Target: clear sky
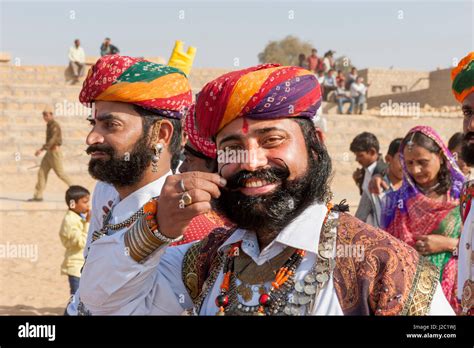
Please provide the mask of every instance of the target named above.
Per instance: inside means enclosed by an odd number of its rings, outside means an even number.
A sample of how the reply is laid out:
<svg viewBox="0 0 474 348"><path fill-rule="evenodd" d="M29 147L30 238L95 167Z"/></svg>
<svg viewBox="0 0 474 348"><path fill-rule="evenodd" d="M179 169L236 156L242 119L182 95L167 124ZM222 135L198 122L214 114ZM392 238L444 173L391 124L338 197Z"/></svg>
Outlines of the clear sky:
<svg viewBox="0 0 474 348"><path fill-rule="evenodd" d="M22 65L62 65L67 63L67 51L75 38L80 38L87 55L98 56L100 43L107 35L120 49L122 54L134 56L162 56L167 59L176 39L197 47L196 67L233 67L234 58L239 58L241 67L258 64L257 56L269 41L281 39L288 35L293 35L310 42L322 53L330 49L337 51L336 56L347 55L357 67L388 67L425 70L452 66L454 60L463 56L474 47L474 0L424 1L265 1L103 1L0 1L0 51L9 52L13 58L20 57Z"/></svg>

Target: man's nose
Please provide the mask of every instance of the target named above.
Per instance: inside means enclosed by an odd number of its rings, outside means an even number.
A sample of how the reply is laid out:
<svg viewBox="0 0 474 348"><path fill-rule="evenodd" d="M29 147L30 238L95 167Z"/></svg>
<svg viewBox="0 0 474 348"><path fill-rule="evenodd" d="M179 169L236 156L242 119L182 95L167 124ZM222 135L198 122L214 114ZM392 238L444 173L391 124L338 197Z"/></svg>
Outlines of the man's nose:
<svg viewBox="0 0 474 348"><path fill-rule="evenodd" d="M254 144L250 144L246 150L246 155L243 162L241 164L241 169L249 171L255 171L266 166L268 162L265 150L257 144L253 143Z"/></svg>
<svg viewBox="0 0 474 348"><path fill-rule="evenodd" d="M90 146L91 145L101 143L105 142L104 141L104 139L102 135L96 131L95 132L95 128L93 128L86 138L86 144Z"/></svg>
<svg viewBox="0 0 474 348"><path fill-rule="evenodd" d="M471 116L467 122L467 128L468 132L474 132L474 116Z"/></svg>

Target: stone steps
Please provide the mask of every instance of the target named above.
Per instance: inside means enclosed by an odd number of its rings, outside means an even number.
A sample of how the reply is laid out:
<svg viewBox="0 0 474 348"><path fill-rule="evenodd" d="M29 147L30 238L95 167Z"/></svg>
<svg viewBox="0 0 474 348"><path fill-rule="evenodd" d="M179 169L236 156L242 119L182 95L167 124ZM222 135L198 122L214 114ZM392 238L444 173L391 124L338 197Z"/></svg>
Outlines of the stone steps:
<svg viewBox="0 0 474 348"><path fill-rule="evenodd" d="M19 84L35 84L39 83L44 84L53 84L63 86L68 86L65 81L65 73L67 66L22 66L18 67L11 65L2 65L0 68L0 85ZM189 77L191 85L198 90L206 83L215 78L231 70L227 69L218 69L194 68ZM78 87L77 85L72 88Z"/></svg>

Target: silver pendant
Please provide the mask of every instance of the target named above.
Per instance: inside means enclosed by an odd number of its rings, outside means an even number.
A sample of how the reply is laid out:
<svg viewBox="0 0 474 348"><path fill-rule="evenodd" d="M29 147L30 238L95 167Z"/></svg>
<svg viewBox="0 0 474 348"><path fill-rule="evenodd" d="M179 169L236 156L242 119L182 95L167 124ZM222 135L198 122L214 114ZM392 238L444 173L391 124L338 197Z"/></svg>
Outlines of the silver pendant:
<svg viewBox="0 0 474 348"><path fill-rule="evenodd" d="M303 295L299 295L298 298L298 302L300 305L304 305L308 304L311 300L311 297L309 296Z"/></svg>
<svg viewBox="0 0 474 348"><path fill-rule="evenodd" d="M327 273L321 273L316 276L317 281L321 283L326 283L324 282L328 281L329 277Z"/></svg>
<svg viewBox="0 0 474 348"><path fill-rule="evenodd" d="M310 273L308 274L304 277L304 281L308 283L314 283L316 280L315 276L313 275L315 274Z"/></svg>
<svg viewBox="0 0 474 348"><path fill-rule="evenodd" d="M308 295L314 295L316 292L316 286L312 285L306 285L304 289L304 292Z"/></svg>
<svg viewBox="0 0 474 348"><path fill-rule="evenodd" d="M304 291L304 284L300 281L299 281L295 283L295 290L299 293L305 292Z"/></svg>

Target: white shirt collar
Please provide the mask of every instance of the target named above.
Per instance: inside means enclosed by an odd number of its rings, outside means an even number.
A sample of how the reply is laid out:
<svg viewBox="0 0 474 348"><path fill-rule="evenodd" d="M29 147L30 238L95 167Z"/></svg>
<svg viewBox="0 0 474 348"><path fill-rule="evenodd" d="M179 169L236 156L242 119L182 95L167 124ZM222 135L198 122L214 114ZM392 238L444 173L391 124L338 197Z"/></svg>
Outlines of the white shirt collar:
<svg viewBox="0 0 474 348"><path fill-rule="evenodd" d="M283 229L273 241L260 252L256 235L254 232L242 229L238 229L223 243L219 249L224 248L229 245L242 240L242 250L251 257L259 265L279 254L288 246L298 249L306 250L313 253L317 253L321 229L327 212L327 207L323 204L315 203L305 210L287 226Z"/></svg>
<svg viewBox="0 0 474 348"><path fill-rule="evenodd" d="M112 223L119 223L126 219L132 215L136 212L152 198L160 195L163 186L167 176L172 174L171 170L168 173L156 180L142 187L136 191L132 193L119 202L118 194L114 201L112 217Z"/></svg>
<svg viewBox="0 0 474 348"><path fill-rule="evenodd" d="M374 172L375 168L377 165L377 161L374 161L373 163L366 168L366 172L367 170L370 174L371 176L373 172Z"/></svg>

